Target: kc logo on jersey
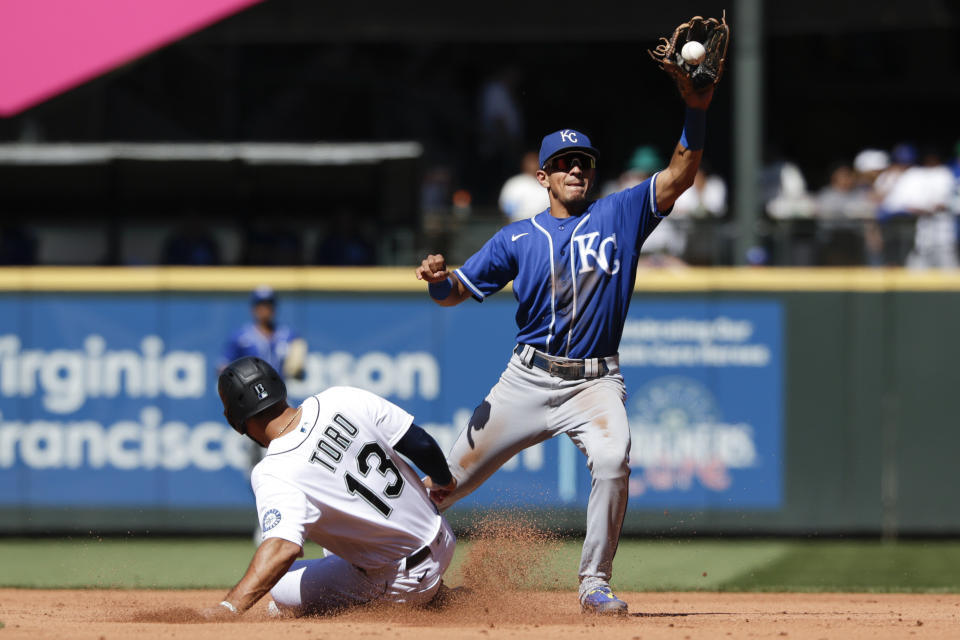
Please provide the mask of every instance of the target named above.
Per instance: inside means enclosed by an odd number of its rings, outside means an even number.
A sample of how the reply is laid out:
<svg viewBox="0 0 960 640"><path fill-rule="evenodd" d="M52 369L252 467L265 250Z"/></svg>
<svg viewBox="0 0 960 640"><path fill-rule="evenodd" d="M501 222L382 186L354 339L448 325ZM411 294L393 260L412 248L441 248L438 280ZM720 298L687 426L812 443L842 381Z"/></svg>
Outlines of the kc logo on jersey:
<svg viewBox="0 0 960 640"><path fill-rule="evenodd" d="M601 233L598 231L572 237L577 244L581 266L578 273L582 274L595 270L591 260L603 271L609 275L614 275L620 271L620 260L613 257L617 246L615 233L601 240L598 247L594 248Z"/></svg>

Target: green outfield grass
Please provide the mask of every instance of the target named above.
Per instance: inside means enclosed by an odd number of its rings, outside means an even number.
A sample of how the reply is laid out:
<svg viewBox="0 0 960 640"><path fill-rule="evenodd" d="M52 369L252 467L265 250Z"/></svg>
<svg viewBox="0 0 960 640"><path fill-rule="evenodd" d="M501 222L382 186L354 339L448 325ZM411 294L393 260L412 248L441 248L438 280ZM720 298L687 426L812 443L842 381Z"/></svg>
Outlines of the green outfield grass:
<svg viewBox="0 0 960 640"><path fill-rule="evenodd" d="M914 541L894 543L850 541L718 540L623 540L615 562L614 587L624 591L679 590L746 591L960 592L960 541ZM0 544L0 586L38 588L228 588L240 578L255 548L251 542L240 539L179 539L37 540L1 539ZM580 541L559 542L534 574L532 587L570 589L575 587ZM462 566L471 543L461 542L448 581L456 585L462 578ZM310 544L306 551L307 557L318 557L322 550Z"/></svg>

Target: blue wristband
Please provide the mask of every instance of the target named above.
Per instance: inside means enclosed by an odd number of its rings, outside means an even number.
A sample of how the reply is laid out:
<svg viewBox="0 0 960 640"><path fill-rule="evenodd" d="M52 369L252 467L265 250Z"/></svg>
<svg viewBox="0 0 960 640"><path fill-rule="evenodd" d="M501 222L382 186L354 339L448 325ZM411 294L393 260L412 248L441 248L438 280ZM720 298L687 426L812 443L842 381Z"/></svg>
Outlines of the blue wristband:
<svg viewBox="0 0 960 640"><path fill-rule="evenodd" d="M687 107L684 128L679 143L689 150L694 151L698 151L703 149L705 140L705 121L706 111L702 109L698 109Z"/></svg>
<svg viewBox="0 0 960 640"><path fill-rule="evenodd" d="M428 284L428 290L431 297L436 300L441 301L446 299L451 291L453 286L449 277L441 282L431 283Z"/></svg>

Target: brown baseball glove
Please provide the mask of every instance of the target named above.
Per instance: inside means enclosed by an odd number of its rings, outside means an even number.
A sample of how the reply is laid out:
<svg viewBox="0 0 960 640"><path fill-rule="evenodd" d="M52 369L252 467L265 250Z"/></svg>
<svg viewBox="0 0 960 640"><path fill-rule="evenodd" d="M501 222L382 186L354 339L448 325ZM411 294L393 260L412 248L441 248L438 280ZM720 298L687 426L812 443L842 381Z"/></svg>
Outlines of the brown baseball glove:
<svg viewBox="0 0 960 640"><path fill-rule="evenodd" d="M730 32L726 22L724 12L719 20L712 18L705 19L697 15L677 27L670 38L662 38L654 50L647 51L663 70L672 76L684 98L692 92L699 92L718 83L723 73ZM705 49L704 59L697 65L686 63L681 54L682 47L689 41L701 42Z"/></svg>

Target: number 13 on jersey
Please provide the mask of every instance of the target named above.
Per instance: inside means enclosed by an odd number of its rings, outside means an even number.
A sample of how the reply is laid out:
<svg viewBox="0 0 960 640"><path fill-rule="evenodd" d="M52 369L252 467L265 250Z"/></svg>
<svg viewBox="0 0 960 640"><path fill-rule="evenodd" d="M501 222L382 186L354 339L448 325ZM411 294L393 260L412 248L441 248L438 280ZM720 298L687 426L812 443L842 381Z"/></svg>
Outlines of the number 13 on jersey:
<svg viewBox="0 0 960 640"><path fill-rule="evenodd" d="M356 459L358 471L363 477L367 477L371 468L375 468L378 473L386 479L388 472L392 472L394 477L393 482L386 485L381 493L388 498L397 498L403 490L404 482L399 470L383 449L379 443L373 442L364 445L361 449ZM345 472L344 478L348 491L352 494L357 494L378 511L385 517L389 517L392 511L391 507L372 490L349 472ZM371 467L370 462L371 457L376 459L377 463L375 467Z"/></svg>

